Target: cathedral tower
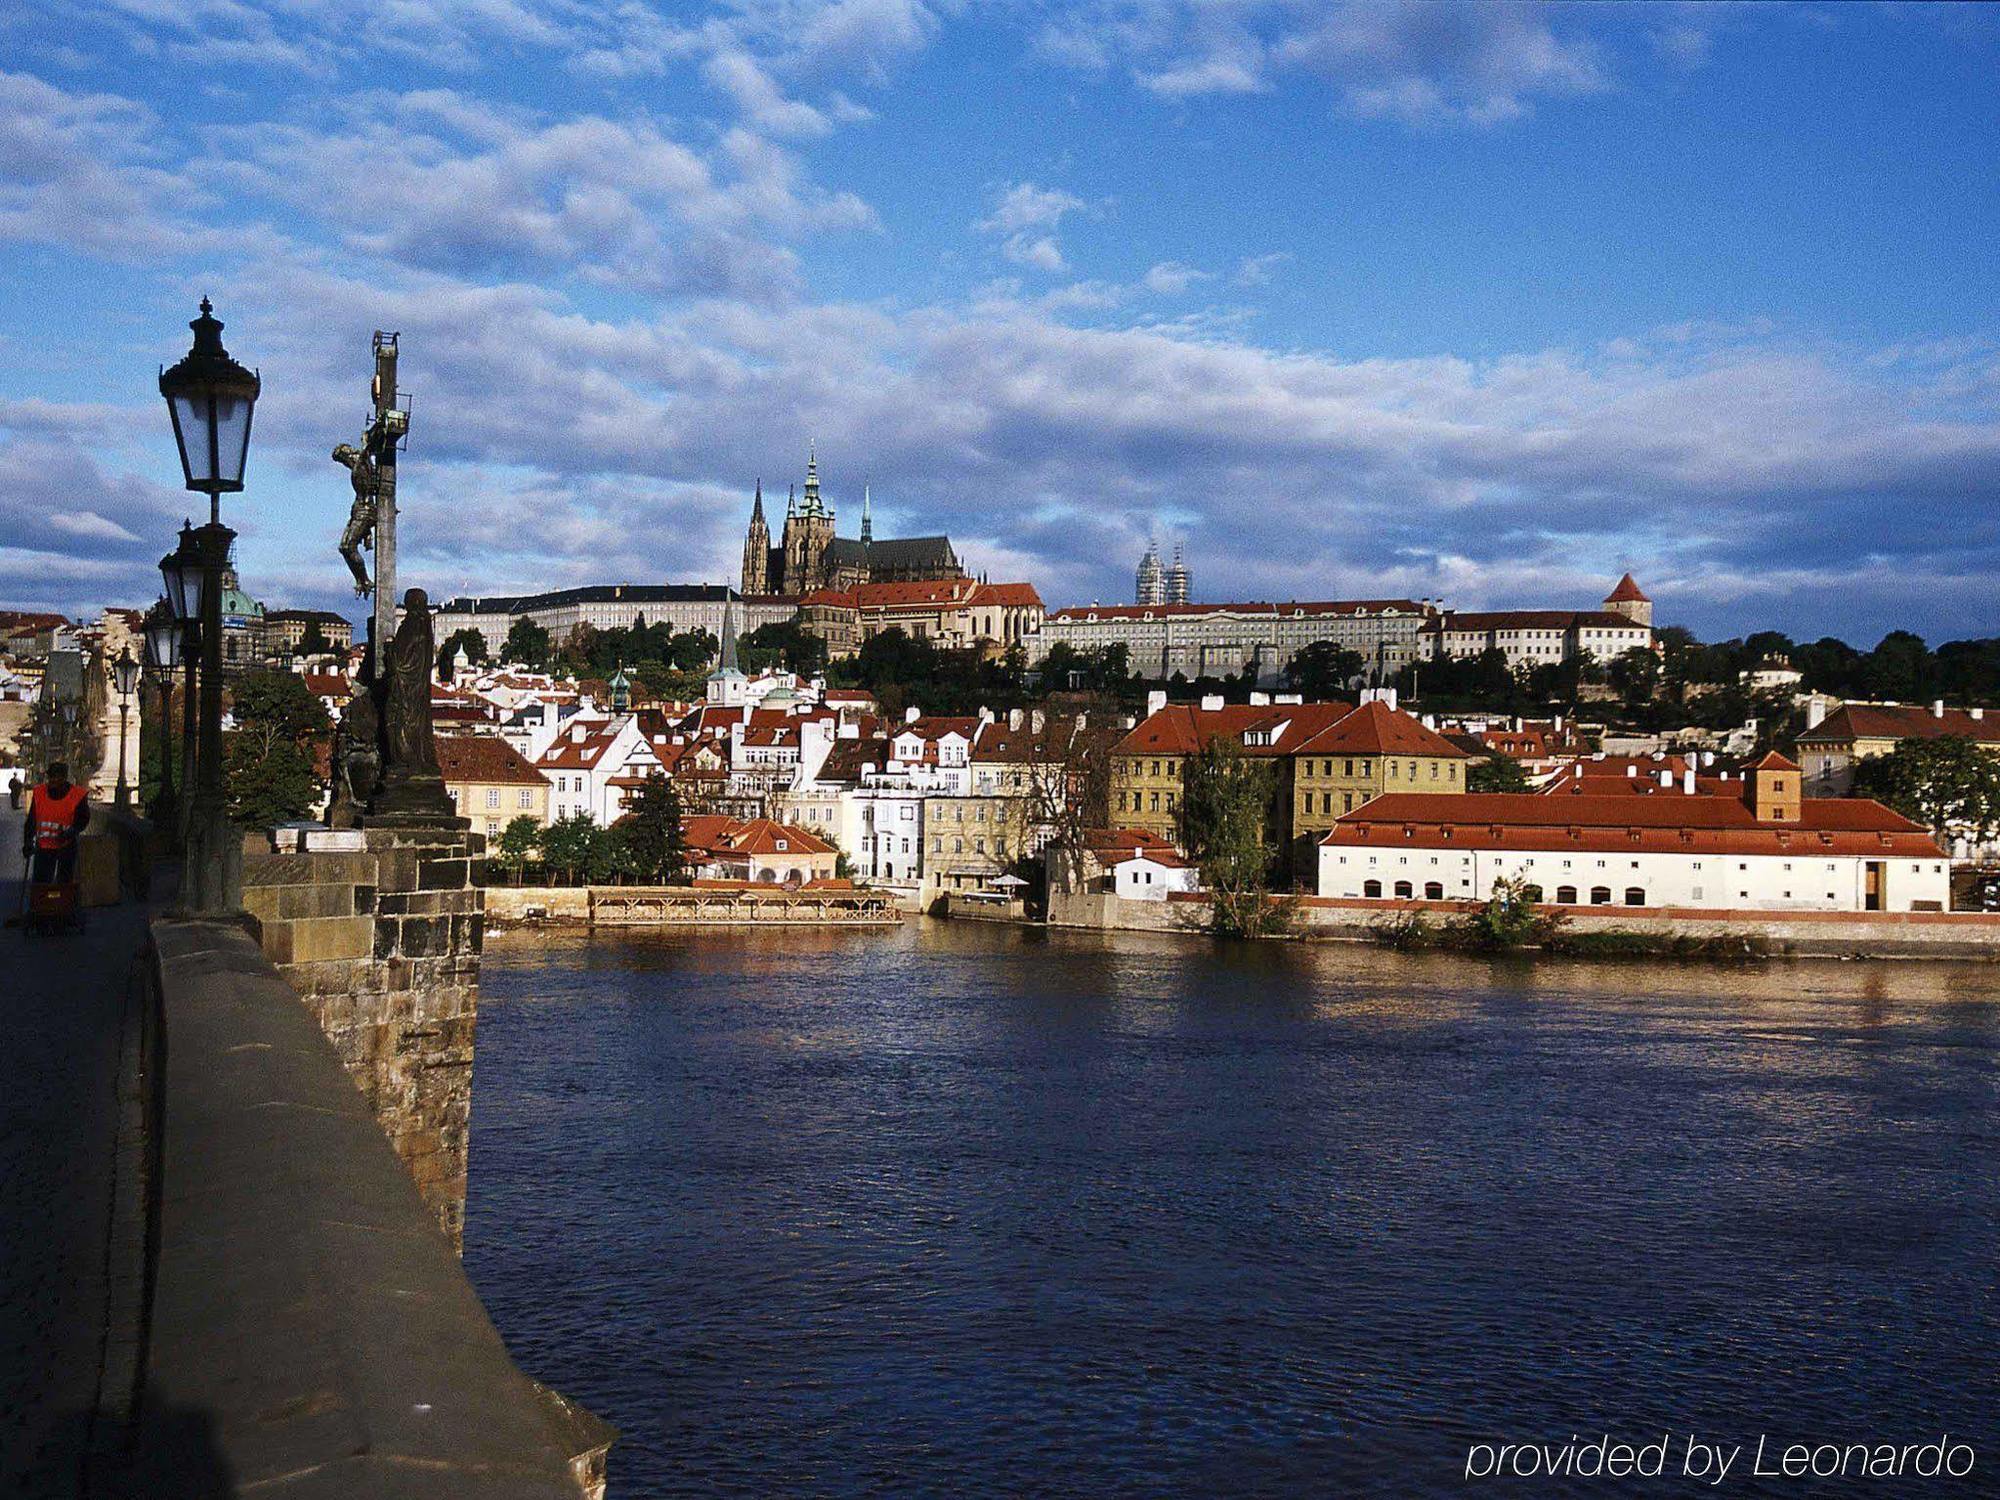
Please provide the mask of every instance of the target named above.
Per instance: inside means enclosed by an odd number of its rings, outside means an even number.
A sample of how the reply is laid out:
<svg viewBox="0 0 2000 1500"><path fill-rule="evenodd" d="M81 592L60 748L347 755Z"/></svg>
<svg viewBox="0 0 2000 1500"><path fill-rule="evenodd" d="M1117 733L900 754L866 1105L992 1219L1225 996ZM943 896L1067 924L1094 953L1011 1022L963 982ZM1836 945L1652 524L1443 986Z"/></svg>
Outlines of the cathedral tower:
<svg viewBox="0 0 2000 1500"><path fill-rule="evenodd" d="M830 576L827 553L834 536L834 515L822 502L816 464L816 451L809 447L809 460L803 496L794 510L789 508L783 539L785 592L795 594L827 586Z"/></svg>
<svg viewBox="0 0 2000 1500"><path fill-rule="evenodd" d="M756 485L753 510L745 540L740 593L747 595L761 595L769 593L770 537L761 501L761 478Z"/></svg>
<svg viewBox="0 0 2000 1500"><path fill-rule="evenodd" d="M1177 543L1175 547L1173 563L1167 572L1165 582L1165 599L1168 604L1185 605L1190 601L1191 575L1184 562L1182 547Z"/></svg>
<svg viewBox="0 0 2000 1500"><path fill-rule="evenodd" d="M1150 540L1147 549L1137 568L1135 578L1135 602L1140 605L1158 605L1166 602L1166 586L1156 544Z"/></svg>

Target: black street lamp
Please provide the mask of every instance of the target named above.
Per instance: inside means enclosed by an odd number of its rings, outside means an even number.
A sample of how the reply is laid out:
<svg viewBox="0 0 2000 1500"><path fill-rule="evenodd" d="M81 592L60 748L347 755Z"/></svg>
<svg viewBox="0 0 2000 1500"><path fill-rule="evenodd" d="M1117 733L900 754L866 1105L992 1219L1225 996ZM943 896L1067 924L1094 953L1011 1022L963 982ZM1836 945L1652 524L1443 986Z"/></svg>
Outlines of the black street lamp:
<svg viewBox="0 0 2000 1500"><path fill-rule="evenodd" d="M159 375L159 390L168 403L187 488L210 495L211 521L197 531L184 527L179 549L161 564L170 602L178 618L200 621L200 716L196 779L191 795L181 897L184 906L198 913L220 916L240 905L240 844L228 821L221 760L222 578L235 534L219 521L219 495L241 491L253 410L261 388L259 376L230 359L220 340L222 326L204 297L199 317L189 324L195 340L188 356Z"/></svg>
<svg viewBox="0 0 2000 1500"><path fill-rule="evenodd" d="M131 800L131 790L126 771L129 757L129 721L130 701L138 682L141 669L139 662L133 658L128 645L111 669L119 697L120 723L118 776L115 794L115 805L121 808L128 807Z"/></svg>
<svg viewBox="0 0 2000 1500"><path fill-rule="evenodd" d="M177 801L174 787L172 701L174 673L182 664L185 627L175 616L170 604L164 597L155 602L145 620L144 635L147 664L153 669L161 700L159 742L161 766L159 785L149 812L155 826L172 831L176 825Z"/></svg>

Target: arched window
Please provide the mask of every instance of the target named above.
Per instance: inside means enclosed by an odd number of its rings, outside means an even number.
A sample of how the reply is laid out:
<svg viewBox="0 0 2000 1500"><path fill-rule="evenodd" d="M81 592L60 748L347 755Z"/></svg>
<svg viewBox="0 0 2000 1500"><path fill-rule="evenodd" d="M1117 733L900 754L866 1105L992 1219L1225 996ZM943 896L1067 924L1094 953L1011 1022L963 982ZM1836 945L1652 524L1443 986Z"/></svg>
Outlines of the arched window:
<svg viewBox="0 0 2000 1500"><path fill-rule="evenodd" d="M1646 902L1646 894L1643 888L1633 887L1625 889L1624 902L1627 906L1644 906Z"/></svg>
<svg viewBox="0 0 2000 1500"><path fill-rule="evenodd" d="M1380 880L1370 879L1364 883L1364 897L1372 899L1379 899L1382 895L1382 886Z"/></svg>
<svg viewBox="0 0 2000 1500"><path fill-rule="evenodd" d="M1612 894L1610 889L1606 887L1593 887L1590 894L1590 902L1594 905L1610 904L1612 900Z"/></svg>
<svg viewBox="0 0 2000 1500"><path fill-rule="evenodd" d="M1412 882L1405 880L1396 882L1394 889L1396 898L1407 899L1413 896Z"/></svg>
<svg viewBox="0 0 2000 1500"><path fill-rule="evenodd" d="M1444 887L1441 881L1430 881L1425 884L1425 899L1435 900L1444 899Z"/></svg>
<svg viewBox="0 0 2000 1500"><path fill-rule="evenodd" d="M1577 904L1577 887L1566 885L1558 888L1556 895L1556 903L1562 905L1572 905Z"/></svg>

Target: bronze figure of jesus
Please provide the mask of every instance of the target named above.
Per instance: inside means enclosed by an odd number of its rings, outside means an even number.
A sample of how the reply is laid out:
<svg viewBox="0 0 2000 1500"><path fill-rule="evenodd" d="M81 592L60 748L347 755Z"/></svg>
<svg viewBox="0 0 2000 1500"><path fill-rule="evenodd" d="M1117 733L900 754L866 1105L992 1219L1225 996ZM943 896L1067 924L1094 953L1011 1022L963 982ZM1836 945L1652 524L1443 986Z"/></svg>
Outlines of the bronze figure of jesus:
<svg viewBox="0 0 2000 1500"><path fill-rule="evenodd" d="M360 450L344 442L333 449L331 457L349 469L354 496L349 518L339 544L339 551L354 577L356 596L368 596L374 589L361 553L362 547L373 548L378 515L379 469L372 434Z"/></svg>

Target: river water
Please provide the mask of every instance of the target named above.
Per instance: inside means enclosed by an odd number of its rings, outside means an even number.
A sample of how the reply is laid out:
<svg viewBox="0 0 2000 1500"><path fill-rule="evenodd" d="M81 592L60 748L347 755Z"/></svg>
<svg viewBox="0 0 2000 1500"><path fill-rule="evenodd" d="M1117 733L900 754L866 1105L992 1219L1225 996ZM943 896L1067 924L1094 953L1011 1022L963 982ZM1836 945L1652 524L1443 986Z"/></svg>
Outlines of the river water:
<svg viewBox="0 0 2000 1500"><path fill-rule="evenodd" d="M1179 937L1047 933L928 921L897 930L497 936L489 943L481 1008L465 1264L522 1366L618 1425L612 1495L1386 1495L1626 1493L1630 1485L1463 1480L1471 1443L1669 1439L1668 1475L1685 1466L1685 1443L1782 1444L1969 1442L1978 1464L1968 1480L1861 1483L1873 1494L2000 1494L2000 967L1816 963L1720 968L1415 957L1348 945L1221 946ZM1743 1481L1750 1450L1720 1491L1679 1479L1649 1493L1812 1494L1812 1483Z"/></svg>

